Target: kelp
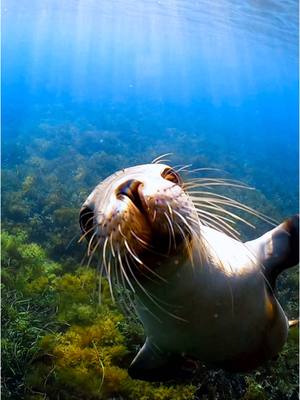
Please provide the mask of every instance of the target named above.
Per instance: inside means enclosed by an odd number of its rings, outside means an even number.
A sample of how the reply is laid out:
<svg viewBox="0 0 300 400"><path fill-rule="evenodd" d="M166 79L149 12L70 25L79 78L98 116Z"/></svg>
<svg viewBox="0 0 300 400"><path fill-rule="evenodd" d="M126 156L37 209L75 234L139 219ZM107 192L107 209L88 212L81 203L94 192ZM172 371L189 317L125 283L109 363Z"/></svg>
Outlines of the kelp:
<svg viewBox="0 0 300 400"><path fill-rule="evenodd" d="M26 234L20 232L15 237L3 231L2 238L2 256L3 276L2 280L3 304L2 321L3 397L12 399L23 398L29 399L48 398L73 399L77 398L92 399L108 399L112 397L134 399L138 398L171 399L181 400L191 398L196 390L195 386L188 384L171 386L135 381L128 376L127 368L134 354L128 349L133 345L127 345L127 337L134 337L136 348L142 343L142 330L133 323L129 323L111 301L107 282L103 279L102 302L101 306L97 301L96 274L95 270L78 267L74 273L63 273L61 265L48 260L44 251L38 244L26 242Z"/></svg>

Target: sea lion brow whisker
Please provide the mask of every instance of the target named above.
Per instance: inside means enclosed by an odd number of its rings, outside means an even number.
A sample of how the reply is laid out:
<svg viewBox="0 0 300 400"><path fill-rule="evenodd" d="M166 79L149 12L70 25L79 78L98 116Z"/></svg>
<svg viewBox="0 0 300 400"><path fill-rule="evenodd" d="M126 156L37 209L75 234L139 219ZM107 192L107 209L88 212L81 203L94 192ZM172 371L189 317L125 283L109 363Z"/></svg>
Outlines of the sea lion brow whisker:
<svg viewBox="0 0 300 400"><path fill-rule="evenodd" d="M188 173L192 173L206 171L216 171L224 173L227 172L223 170L218 168L208 168L204 167L202 168L196 168L188 171Z"/></svg>
<svg viewBox="0 0 300 400"><path fill-rule="evenodd" d="M161 161L162 158L173 154L174 153L169 153L171 152L167 153L161 155L157 157L151 161L151 164L154 164L161 163L162 159Z"/></svg>
<svg viewBox="0 0 300 400"><path fill-rule="evenodd" d="M188 168L192 166L192 164L185 164L187 165L179 166L181 165L175 166L172 168L174 169L176 173L178 173L182 171L188 172Z"/></svg>

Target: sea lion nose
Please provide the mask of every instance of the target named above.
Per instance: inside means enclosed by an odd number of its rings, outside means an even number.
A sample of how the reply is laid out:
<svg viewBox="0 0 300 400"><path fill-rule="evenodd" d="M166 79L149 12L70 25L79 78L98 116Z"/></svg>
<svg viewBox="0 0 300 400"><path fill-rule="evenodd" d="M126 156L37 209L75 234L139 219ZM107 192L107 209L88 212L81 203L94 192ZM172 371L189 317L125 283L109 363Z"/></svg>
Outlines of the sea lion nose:
<svg viewBox="0 0 300 400"><path fill-rule="evenodd" d="M143 183L137 180L131 179L124 182L120 185L118 187L116 190L116 197L119 198L123 196L124 196L128 197L137 208L142 212L144 212L143 202L142 202L139 190L138 191L139 188L142 184Z"/></svg>

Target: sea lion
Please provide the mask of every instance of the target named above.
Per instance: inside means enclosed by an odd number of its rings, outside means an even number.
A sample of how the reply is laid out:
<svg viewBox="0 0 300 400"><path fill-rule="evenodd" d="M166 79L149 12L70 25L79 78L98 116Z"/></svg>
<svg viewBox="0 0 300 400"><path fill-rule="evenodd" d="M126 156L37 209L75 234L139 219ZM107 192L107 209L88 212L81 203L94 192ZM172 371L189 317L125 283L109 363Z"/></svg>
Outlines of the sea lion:
<svg viewBox="0 0 300 400"><path fill-rule="evenodd" d="M255 240L244 243L235 238L236 232L231 223L243 218L226 209L228 205L255 214L252 209L226 197L204 190L215 184L243 186L234 181L218 180L207 178L184 182L176 170L165 164L159 162L152 164L140 165L119 171L106 179L95 188L84 203L80 213L80 224L83 235L88 241L88 254L90 258L98 252L101 257L101 268L105 270L113 296L115 285L123 286L134 294L133 305L143 325L147 339L131 365L128 372L133 378L147 380L164 380L183 376L187 360L199 360L208 366L239 372L248 371L259 366L279 353L287 339L289 325L286 317L274 294L276 279L281 271L296 265L299 260L299 218L295 216ZM130 295L127 302L132 302Z"/></svg>

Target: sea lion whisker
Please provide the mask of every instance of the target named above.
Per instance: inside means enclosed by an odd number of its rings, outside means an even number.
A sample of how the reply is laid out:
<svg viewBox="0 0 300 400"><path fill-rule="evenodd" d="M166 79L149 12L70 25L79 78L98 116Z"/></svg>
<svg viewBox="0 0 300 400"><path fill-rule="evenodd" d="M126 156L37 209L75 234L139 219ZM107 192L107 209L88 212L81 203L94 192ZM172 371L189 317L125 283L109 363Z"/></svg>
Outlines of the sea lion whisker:
<svg viewBox="0 0 300 400"><path fill-rule="evenodd" d="M216 177L218 178L208 177L196 177L198 178L194 178L187 180L187 184L191 183L195 183L200 182L198 183L207 182L221 182L219 183L225 182L232 183L244 186L247 188L254 190L256 189L252 187L251 187L246 183L242 181L236 179L226 178Z"/></svg>
<svg viewBox="0 0 300 400"><path fill-rule="evenodd" d="M71 245L76 239L80 234L78 233L76 233L70 240L65 248L67 251ZM76 242L79 243L79 240Z"/></svg>
<svg viewBox="0 0 300 400"><path fill-rule="evenodd" d="M97 265L97 272L99 277L98 280L98 304L101 305L102 301L102 286L103 268L103 263L102 261L101 263L99 258Z"/></svg>
<svg viewBox="0 0 300 400"><path fill-rule="evenodd" d="M87 267L89 267L95 253L101 241L101 238L99 238L91 252L89 256L88 263L87 262Z"/></svg>
<svg viewBox="0 0 300 400"><path fill-rule="evenodd" d="M159 162L155 163L156 164L165 164L170 162L170 160L168 159L160 159Z"/></svg>
<svg viewBox="0 0 300 400"><path fill-rule="evenodd" d="M143 268L141 269L146 269L148 271L163 282L166 283L168 283L169 282L160 275L150 268L143 262L142 266ZM142 274L146 277L150 279L148 275L144 274ZM160 255L160 253L156 252L155 253L155 254ZM140 269L139 267L139 272L144 272ZM151 279L153 282L157 282L155 281ZM132 252L134 251L131 248ZM135 258L134 259L135 261Z"/></svg>
<svg viewBox="0 0 300 400"><path fill-rule="evenodd" d="M217 204L221 204L226 206L235 208L248 213L252 215L269 223L269 221L264 218L258 213L253 210L249 209L251 208L246 208L242 205L237 204L229 202L222 200L214 200L214 199L210 202ZM235 218L241 220L247 225L253 228L256 226L250 223L246 220L227 210L226 211L228 214L229 212L231 216L235 215ZM223 209L223 212L225 212L225 209Z"/></svg>
<svg viewBox="0 0 300 400"><path fill-rule="evenodd" d="M205 195L209 194L211 196L210 200L221 203L221 200L223 200L223 204L231 205L241 209L250 213L263 220L268 223L272 224L276 223L276 221L262 213L254 210L254 209L226 196L221 195L214 193L206 191L191 191L193 192L188 192L189 195L199 194L203 194ZM201 197L195 197L195 199L199 198Z"/></svg>
<svg viewBox="0 0 300 400"><path fill-rule="evenodd" d="M184 242L185 240L188 256L191 262L192 268L196 267L195 266L194 264L193 253L191 248L191 244L190 241L187 237L187 236L183 230L180 226L175 220L174 223L177 228L181 234L183 238Z"/></svg>
<svg viewBox="0 0 300 400"><path fill-rule="evenodd" d="M199 214L200 210L202 212L204 212L203 208L208 209L212 209L216 212L212 213L207 211L205 212L208 213L213 217L216 216L221 219L225 221L229 222L230 225L236 225L237 222L233 219L226 217L223 215L218 213L222 212L222 209L213 206L209 206L201 205L201 207L196 204L194 204L194 207L198 214Z"/></svg>
<svg viewBox="0 0 300 400"><path fill-rule="evenodd" d="M217 212L228 214L233 218L237 220L239 220L245 223L254 228L256 227L247 221L244 221L240 216L231 212L223 207L219 205L214 202L208 197L209 198L201 198L201 200L196 200L192 198L196 210L200 210L200 212L203 208L207 209L211 209ZM230 221L233 223L236 223L223 215L218 214L218 216Z"/></svg>
<svg viewBox="0 0 300 400"><path fill-rule="evenodd" d="M138 279L137 279L130 266L130 264L126 254L124 254L125 262L126 260L127 267L129 271L137 285L148 298L153 302L153 299L151 295L141 284ZM141 298L139 296L138 300L143 306L155 319L161 323L162 322L160 318L150 310L150 308L146 306Z"/></svg>
<svg viewBox="0 0 300 400"><path fill-rule="evenodd" d="M145 269L150 272L155 276L164 282L167 283L167 280L166 280L150 268L142 261L141 261L130 247L126 239L124 242L126 248L135 261ZM146 275L144 274L146 277L150 279L154 282L153 280ZM142 272L141 270L139 267L139 271Z"/></svg>
<svg viewBox="0 0 300 400"><path fill-rule="evenodd" d="M151 251L152 247L153 246L151 246L146 242L142 239L131 229L130 232L134 238L138 240L143 246L145 248Z"/></svg>
<svg viewBox="0 0 300 400"><path fill-rule="evenodd" d="M103 263L105 270L107 277L108 275L108 268L106 256L106 250L108 242L108 237L106 237L103 245L102 252L102 257Z"/></svg>
<svg viewBox="0 0 300 400"><path fill-rule="evenodd" d="M154 296L149 293L147 289L145 289L141 282L139 280L136 275L133 271L130 264L126 253L124 253L124 259L125 259L128 270L136 283L137 283L138 287L146 294L148 295L146 296L154 300Z"/></svg>
<svg viewBox="0 0 300 400"><path fill-rule="evenodd" d="M167 280L160 275L158 274L145 264L143 264L143 268L144 268L151 273L156 277L162 281L162 282L167 283L168 283L168 280ZM154 282L157 282L155 281L151 280ZM147 274L146 276L148 277Z"/></svg>
<svg viewBox="0 0 300 400"><path fill-rule="evenodd" d="M118 225L118 229L122 237L126 239L126 235L122 232L120 224Z"/></svg>
<svg viewBox="0 0 300 400"><path fill-rule="evenodd" d="M115 298L113 290L112 277L111 270L112 272L111 263L111 256L108 262L107 275L107 277L109 285L109 287L111 295L112 301L115 302Z"/></svg>
<svg viewBox="0 0 300 400"><path fill-rule="evenodd" d="M163 301L157 297L155 295L151 294L151 298L152 296L157 302L170 307L174 307L174 304L171 304L167 302ZM160 276L156 274L156 276L160 278L164 283L168 283L169 282ZM130 270L131 274L134 274L134 277L137 279L136 275L133 272L130 266L130 264L127 265ZM126 258L127 263L129 263L128 257L127 259L128 254L125 253L124 256L125 260ZM155 272L151 270L150 270L151 269L144 264L144 268L145 267L151 272ZM152 282L157 283L157 282L151 279L150 279ZM176 306L177 308L181 308L180 306ZM133 263L135 263L135 261L133 258ZM148 276L145 277L149 278ZM131 255L130 252L129 255ZM142 283L140 282L139 282L140 284ZM140 269L139 270L140 272Z"/></svg>
<svg viewBox="0 0 300 400"><path fill-rule="evenodd" d="M161 159L166 156L173 155L173 153L169 153L171 152L167 153L161 155L157 157L151 161L151 164L154 164L161 163L162 160Z"/></svg>
<svg viewBox="0 0 300 400"><path fill-rule="evenodd" d="M198 233L194 230L184 217L178 212L175 210L172 211L183 221L183 222L187 227L189 231L191 231L196 237L200 238L200 232ZM197 221L197 224L199 224L199 221ZM200 229L200 225L198 225L199 227Z"/></svg>
<svg viewBox="0 0 300 400"><path fill-rule="evenodd" d="M202 263L203 262L204 262L206 258L205 249L202 244L202 239L200 235L201 233L201 224L199 220L197 220L193 219L193 223L196 224L199 229L199 232L196 232L188 222L181 214L176 212L177 216L178 215L188 228L191 233L193 234L194 238L198 243L197 252Z"/></svg>
<svg viewBox="0 0 300 400"><path fill-rule="evenodd" d="M167 217L166 220L167 218L167 222L166 226L168 231L169 236L168 234L168 247L167 254L169 255L171 251L172 243L172 239L170 227L168 221ZM164 211L164 216L166 217L165 213Z"/></svg>
<svg viewBox="0 0 300 400"><path fill-rule="evenodd" d="M80 243L88 234L89 233L93 230L94 230L97 225L97 223L95 223L92 227L83 233L82 235L79 239L77 243Z"/></svg>
<svg viewBox="0 0 300 400"><path fill-rule="evenodd" d="M214 209L224 213L244 223L254 229L255 229L255 226L243 218L236 214L222 207L215 204L214 199L208 198L203 198L200 200L196 200L192 198L195 204L199 206L201 208L205 208ZM215 203L224 204L223 202L222 201L218 201ZM207 203L211 206L207 206L203 203ZM229 204L225 204L226 205L231 205Z"/></svg>
<svg viewBox="0 0 300 400"><path fill-rule="evenodd" d="M136 262L132 257L130 253L129 255L132 259L132 262L139 274L143 276L145 278L153 283L158 284L158 281L149 276L145 271L146 270L152 273L154 272L148 267L144 264L143 263L143 268L136 264ZM164 279L158 276L162 281ZM163 282L166 283L168 282L164 280Z"/></svg>
<svg viewBox="0 0 300 400"><path fill-rule="evenodd" d="M110 246L113 257L115 258L115 253L113 245L113 232L111 232L110 237Z"/></svg>
<svg viewBox="0 0 300 400"><path fill-rule="evenodd" d="M225 222L223 218L217 214L213 214L204 210L201 210L197 209L197 212L200 217L200 219L205 218L211 220L211 222L214 222L216 220L219 222L220 226L224 227L225 230L226 228L234 233L239 236L241 234L229 224L226 222Z"/></svg>
<svg viewBox="0 0 300 400"><path fill-rule="evenodd" d="M174 245L174 249L176 249L176 239L174 229L170 218L167 213L168 212L164 212L164 214L166 218L170 228L171 234L172 239L173 237Z"/></svg>
<svg viewBox="0 0 300 400"><path fill-rule="evenodd" d="M169 203L167 203L167 207L169 211L171 219L172 217L173 219L173 212L172 208Z"/></svg>
<svg viewBox="0 0 300 400"><path fill-rule="evenodd" d="M184 217L179 213L175 210L174 209L174 213L179 216L188 229L191 234L193 234L194 238L198 243L199 247L198 245L197 251L201 260L203 261L205 258L205 250L203 254L204 247L203 249L201 238L200 235L201 225L199 221L194 221L199 229L199 232L196 232Z"/></svg>
<svg viewBox="0 0 300 400"><path fill-rule="evenodd" d="M250 190L255 190L254 188L239 184L226 182L219 181L221 182L211 181L213 182L208 182L196 183L189 185L185 185L184 188L189 190L195 188L207 188L212 189L213 186L232 187L245 189Z"/></svg>
<svg viewBox="0 0 300 400"><path fill-rule="evenodd" d="M124 292L126 288L126 284L124 282L124 278L122 274L122 271L120 271L120 268L117 268L117 258L114 258L115 264L114 262L113 268L114 266L114 275L116 288L115 293L116 291L116 297L118 297L118 304L125 315L126 315L127 311L126 301L124 307L123 300ZM121 281L123 282L120 282L119 276L121 277ZM119 293L117 289L121 289L119 291ZM120 249L117 249L117 253L119 250ZM128 296L126 292L126 297Z"/></svg>
<svg viewBox="0 0 300 400"><path fill-rule="evenodd" d="M140 238L136 234L133 230L130 230L130 232L134 238L138 240L142 245L142 246L150 252L157 255L162 257L166 257L166 255L157 251L155 251L153 246L148 244Z"/></svg>
<svg viewBox="0 0 300 400"><path fill-rule="evenodd" d="M217 222L206 216L202 216L202 218L201 219L204 224L205 225L209 226L217 230L222 232L226 232L230 236L239 241L240 241L239 235L241 234L237 231L233 229L232 230L228 228L222 224Z"/></svg>
<svg viewBox="0 0 300 400"><path fill-rule="evenodd" d="M135 290L131 283L130 279L129 278L123 265L123 263L121 257L120 251L118 251L118 259L120 266L122 274L125 278L129 286L133 293L135 293Z"/></svg>
<svg viewBox="0 0 300 400"><path fill-rule="evenodd" d="M190 170L186 171L189 173L201 172L206 171L216 171L224 173L225 173L227 172L223 170L218 168L208 168L205 167L201 168L197 168Z"/></svg>
<svg viewBox="0 0 300 400"><path fill-rule="evenodd" d="M144 265L144 263L138 258L136 254L134 254L134 253L128 244L127 240L125 239L124 238L124 243L126 248L131 255L140 265Z"/></svg>
<svg viewBox="0 0 300 400"><path fill-rule="evenodd" d="M155 208L154 210L152 219L152 223L154 223L156 218L157 212Z"/></svg>
<svg viewBox="0 0 300 400"><path fill-rule="evenodd" d="M214 215L210 213L206 213L202 211L198 211L198 215L199 215L202 222L204 221L202 220L208 221L211 223L208 225L220 231L220 228L227 232L228 233L237 240L241 240L237 237L241 234L240 233L228 224L221 220L220 220ZM193 222L197 222L192 218L188 216L185 218ZM217 220L217 221L213 219L213 218L217 219Z"/></svg>
<svg viewBox="0 0 300 400"><path fill-rule="evenodd" d="M122 300L118 302L124 314L129 316L135 319L136 315L136 309L135 305L128 291L124 277L122 273L120 273L121 278L122 282L121 283L118 279L117 284L122 290L120 294L119 299Z"/></svg>
<svg viewBox="0 0 300 400"><path fill-rule="evenodd" d="M130 267L130 265L126 256L126 253L125 256L125 260L126 258L128 268L132 275L138 286L151 302L160 310L170 316L174 318L184 322L188 322L187 320L176 315L168 311L158 303L156 299L144 288L135 276Z"/></svg>
<svg viewBox="0 0 300 400"><path fill-rule="evenodd" d="M201 219L203 219L210 222L212 226L213 227L217 230L222 232L226 232L229 236L233 237L237 240L239 241L241 240L239 236L240 236L240 232L235 229L228 224L221 220L215 219L211 217L206 215L204 217L202 214Z"/></svg>
<svg viewBox="0 0 300 400"><path fill-rule="evenodd" d="M97 232L95 231L91 237L89 241L87 253L88 257L90 254L92 243L94 239L95 235L96 237Z"/></svg>
<svg viewBox="0 0 300 400"><path fill-rule="evenodd" d="M186 172L188 168L192 166L192 164L185 164L187 165L179 166L181 165L177 166L174 166L173 169L174 169L176 173L178 173L182 171L185 171Z"/></svg>

